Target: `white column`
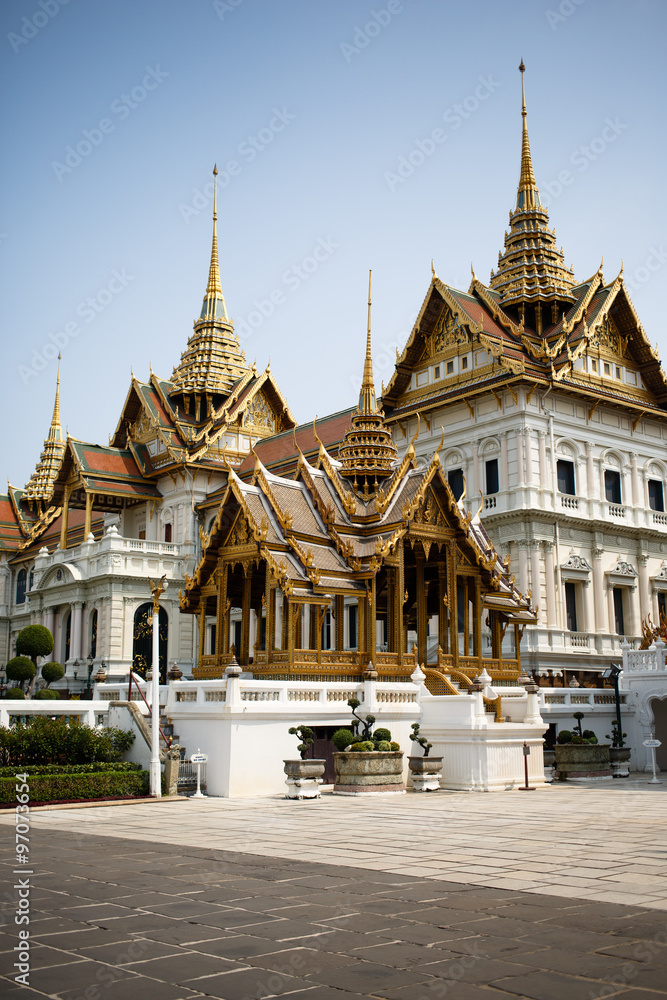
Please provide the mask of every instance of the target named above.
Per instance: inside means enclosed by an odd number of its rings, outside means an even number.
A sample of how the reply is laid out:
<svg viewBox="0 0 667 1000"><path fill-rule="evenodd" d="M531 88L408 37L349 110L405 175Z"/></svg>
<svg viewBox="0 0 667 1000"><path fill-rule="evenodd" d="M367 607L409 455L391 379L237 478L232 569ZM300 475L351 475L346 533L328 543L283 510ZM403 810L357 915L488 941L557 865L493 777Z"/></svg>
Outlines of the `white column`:
<svg viewBox="0 0 667 1000"><path fill-rule="evenodd" d="M551 487L547 463L546 444L547 435L543 429L538 432L539 440L539 470L540 484L543 489L550 489Z"/></svg>
<svg viewBox="0 0 667 1000"><path fill-rule="evenodd" d="M547 604L547 609L546 618L548 627L552 628L556 627L557 621L557 614L554 569L554 544L551 542L544 542L545 556L545 569Z"/></svg>
<svg viewBox="0 0 667 1000"><path fill-rule="evenodd" d="M45 627L49 630L54 638L55 640L54 629L55 615L55 611L54 607L48 607L44 609L43 618L43 623Z"/></svg>
<svg viewBox="0 0 667 1000"><path fill-rule="evenodd" d="M640 620L642 623L650 612L649 578L648 573L648 554L642 553L638 555L639 573L639 606Z"/></svg>
<svg viewBox="0 0 667 1000"><path fill-rule="evenodd" d="M526 593L528 589L528 542L523 539L518 542L519 551L518 556L518 563L519 589L522 594Z"/></svg>
<svg viewBox="0 0 667 1000"><path fill-rule="evenodd" d="M583 584L584 631L588 633L594 633L596 629L593 590L590 579L586 579Z"/></svg>
<svg viewBox="0 0 667 1000"><path fill-rule="evenodd" d="M82 602L74 602L71 606L71 611L72 615L71 626L70 655L70 659L79 659L82 655Z"/></svg>
<svg viewBox="0 0 667 1000"><path fill-rule="evenodd" d="M532 601L534 606L539 606L541 603L541 583L540 560L540 543L534 539L530 544L531 552L530 551L531 561L531 583ZM538 613L538 623L540 617L544 618L543 614Z"/></svg>
<svg viewBox="0 0 667 1000"><path fill-rule="evenodd" d="M524 485L524 459L523 436L523 429L519 429L515 433L517 454L517 485Z"/></svg>
<svg viewBox="0 0 667 1000"><path fill-rule="evenodd" d="M510 485L509 476L508 455L507 436L507 432L503 432L499 435L500 439L501 458L500 481L501 490L503 488L507 489Z"/></svg>
<svg viewBox="0 0 667 1000"><path fill-rule="evenodd" d="M641 488L637 463L637 453L631 453L631 473L632 495L632 502L635 507L642 505Z"/></svg>
<svg viewBox="0 0 667 1000"><path fill-rule="evenodd" d="M627 589L627 598L629 614L626 626L626 634L636 637L642 633L638 619L639 604L637 590L637 586L632 586Z"/></svg>
<svg viewBox="0 0 667 1000"><path fill-rule="evenodd" d="M606 632L604 617L604 580L602 568L602 557L604 550L599 547L592 548L593 570L593 592L595 612L595 621L594 625L595 631L599 633Z"/></svg>
<svg viewBox="0 0 667 1000"><path fill-rule="evenodd" d="M586 442L586 449L587 473L587 494L589 499L599 499L599 492L597 488L594 466L593 447L592 443Z"/></svg>
<svg viewBox="0 0 667 1000"><path fill-rule="evenodd" d="M526 475L525 480L528 485L533 485L532 450L532 433L530 428L526 428L524 431L525 453L526 457Z"/></svg>
<svg viewBox="0 0 667 1000"><path fill-rule="evenodd" d="M470 498L478 496L480 490L485 491L485 483L483 486L480 469L479 452L478 454L479 443L478 439L472 442L472 467L471 465L472 477Z"/></svg>

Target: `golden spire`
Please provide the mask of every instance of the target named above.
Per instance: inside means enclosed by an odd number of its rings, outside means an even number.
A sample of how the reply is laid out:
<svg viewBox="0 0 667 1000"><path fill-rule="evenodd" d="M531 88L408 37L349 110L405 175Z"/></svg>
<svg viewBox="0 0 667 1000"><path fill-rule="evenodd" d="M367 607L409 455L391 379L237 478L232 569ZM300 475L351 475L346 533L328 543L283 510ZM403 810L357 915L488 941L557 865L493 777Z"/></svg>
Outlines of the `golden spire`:
<svg viewBox="0 0 667 1000"><path fill-rule="evenodd" d="M525 67L522 59L519 68L521 73L522 89L522 145L520 179L516 207L516 211L528 211L541 209L542 207L533 169L527 125L527 114L525 96L525 83L524 79Z"/></svg>
<svg viewBox="0 0 667 1000"><path fill-rule="evenodd" d="M213 229L211 259L210 263L208 281L200 319L228 319L221 283L220 276L217 235L217 165L214 165L213 173L214 177Z"/></svg>
<svg viewBox="0 0 667 1000"><path fill-rule="evenodd" d="M359 412L364 415L377 412L377 406L374 388L371 349L371 281L372 271L369 269L369 287L368 310L366 351L361 389L359 399Z"/></svg>
<svg viewBox="0 0 667 1000"><path fill-rule="evenodd" d="M491 273L490 288L498 292L504 309L513 306L525 311L526 305L533 309L525 323L530 328L534 328L539 335L556 321L555 316L562 311L562 304L574 301L572 292L575 282L572 272L564 264L563 252L556 246L555 231L548 227L548 212L541 202L534 174L528 135L524 77L525 67L522 59L519 67L522 83L522 144L520 176L515 208L510 214L510 230L505 232L504 249L499 255L497 268ZM543 304L550 307L543 312Z"/></svg>
<svg viewBox="0 0 667 1000"><path fill-rule="evenodd" d="M249 372L245 356L235 335L233 323L228 317L220 280L217 234L217 165L213 170L214 180L213 228L211 258L207 286L200 315L194 325L194 331L189 338L187 346L172 374L170 397L181 399L186 413L193 415L196 422L211 419L211 415L222 399L228 396L233 386Z"/></svg>
<svg viewBox="0 0 667 1000"><path fill-rule="evenodd" d="M358 409L351 419L351 425L339 450L338 457L341 463L339 474L347 480L360 498L367 501L377 494L378 480L383 480L392 474L397 455L397 449L393 442L391 433L385 426L382 414L377 405L374 387L371 353L371 273L369 270L369 293L366 350L363 376Z"/></svg>
<svg viewBox="0 0 667 1000"><path fill-rule="evenodd" d="M59 353L56 390L53 414L48 436L44 443L44 449L41 454L40 459L25 488L25 499L37 504L38 508L46 507L53 494L53 485L61 464L66 445L62 429L60 416L59 397L60 363L61 357Z"/></svg>
<svg viewBox="0 0 667 1000"><path fill-rule="evenodd" d="M57 381L56 390L53 413L51 424L49 432L48 441L64 442L60 416L59 398L60 368L61 354L59 353L58 358Z"/></svg>

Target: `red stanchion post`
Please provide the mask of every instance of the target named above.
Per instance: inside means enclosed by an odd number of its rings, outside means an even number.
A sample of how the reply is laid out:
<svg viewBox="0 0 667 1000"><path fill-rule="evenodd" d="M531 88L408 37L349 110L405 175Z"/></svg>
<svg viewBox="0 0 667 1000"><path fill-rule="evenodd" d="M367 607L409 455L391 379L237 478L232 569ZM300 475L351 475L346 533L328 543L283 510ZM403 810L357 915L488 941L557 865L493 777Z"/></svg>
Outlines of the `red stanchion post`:
<svg viewBox="0 0 667 1000"><path fill-rule="evenodd" d="M536 786L529 786L528 779L528 758L530 754L530 748L526 742L524 742L523 747L524 769L525 782L524 786L520 786L519 790L536 790Z"/></svg>

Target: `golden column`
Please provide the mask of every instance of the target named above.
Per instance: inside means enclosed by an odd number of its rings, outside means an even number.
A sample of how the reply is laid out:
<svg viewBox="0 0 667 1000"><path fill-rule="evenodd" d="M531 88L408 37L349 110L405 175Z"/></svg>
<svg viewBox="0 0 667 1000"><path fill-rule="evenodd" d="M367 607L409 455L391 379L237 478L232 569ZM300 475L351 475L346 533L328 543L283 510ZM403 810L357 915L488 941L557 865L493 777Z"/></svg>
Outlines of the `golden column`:
<svg viewBox="0 0 667 1000"><path fill-rule="evenodd" d="M448 619L449 603L447 583L447 571L446 558L441 557L438 561L438 622L439 644L443 654L449 653L449 638Z"/></svg>
<svg viewBox="0 0 667 1000"><path fill-rule="evenodd" d="M427 618L425 576L425 557L423 548L419 546L414 550L416 563L416 587L417 609L417 639L418 661L420 665L425 665L427 661Z"/></svg>
<svg viewBox="0 0 667 1000"><path fill-rule="evenodd" d="M454 538L449 541L448 562L448 580L450 633L451 645L450 649L453 660L453 667L457 670L459 663L458 634L458 594L457 585L458 581L457 574L457 545Z"/></svg>
<svg viewBox="0 0 667 1000"><path fill-rule="evenodd" d="M335 598L335 650L340 651L344 650L344 616L345 612L344 597L338 594Z"/></svg>

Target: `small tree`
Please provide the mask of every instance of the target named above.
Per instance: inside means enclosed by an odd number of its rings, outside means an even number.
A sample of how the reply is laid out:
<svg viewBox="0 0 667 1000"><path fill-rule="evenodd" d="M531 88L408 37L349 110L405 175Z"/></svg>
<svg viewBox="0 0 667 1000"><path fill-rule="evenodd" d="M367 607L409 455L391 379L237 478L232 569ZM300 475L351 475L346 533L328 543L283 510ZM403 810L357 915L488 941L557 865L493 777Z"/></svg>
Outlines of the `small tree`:
<svg viewBox="0 0 667 1000"><path fill-rule="evenodd" d="M46 656L51 653L54 647L54 641L51 632L44 626L37 624L25 627L19 634L16 641L16 650L18 655L26 655L30 657L36 667L36 662L38 657Z"/></svg>
<svg viewBox="0 0 667 1000"><path fill-rule="evenodd" d="M35 677L37 669L37 658L46 656L51 653L54 647L54 641L51 632L44 625L34 624L25 627L19 634L16 641L16 651L19 656L24 655L30 657L34 668L32 677ZM34 683L34 679L28 692L30 696Z"/></svg>
<svg viewBox="0 0 667 1000"><path fill-rule="evenodd" d="M289 728L289 734L296 735L298 739L302 741L297 748L300 754L301 759L305 760L308 752L314 741L314 731L309 727L301 725Z"/></svg>
<svg viewBox="0 0 667 1000"><path fill-rule="evenodd" d="M419 723L413 723L411 727L412 731L410 735L410 739L419 745L424 750L424 757L428 757L430 750L432 747L432 743L428 742L427 738L420 735L420 727Z"/></svg>
<svg viewBox="0 0 667 1000"><path fill-rule="evenodd" d="M61 680L65 674L65 669L63 665L55 661L50 661L42 665L41 672L42 678L46 681L47 687L52 683Z"/></svg>
<svg viewBox="0 0 667 1000"><path fill-rule="evenodd" d="M581 721L584 717L584 712L578 711L573 714L573 718L576 720L578 735L583 738L583 735Z"/></svg>
<svg viewBox="0 0 667 1000"><path fill-rule="evenodd" d="M21 686L21 690L23 693L23 688L26 681L30 681L35 675L36 669L31 659L25 656L16 656L7 663L6 668L7 678L19 682Z"/></svg>

